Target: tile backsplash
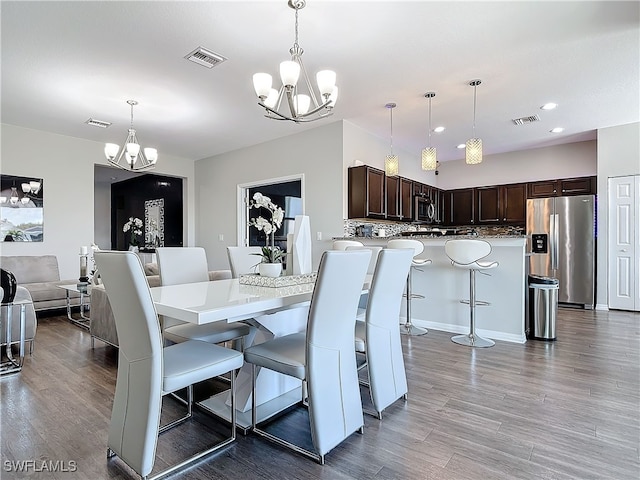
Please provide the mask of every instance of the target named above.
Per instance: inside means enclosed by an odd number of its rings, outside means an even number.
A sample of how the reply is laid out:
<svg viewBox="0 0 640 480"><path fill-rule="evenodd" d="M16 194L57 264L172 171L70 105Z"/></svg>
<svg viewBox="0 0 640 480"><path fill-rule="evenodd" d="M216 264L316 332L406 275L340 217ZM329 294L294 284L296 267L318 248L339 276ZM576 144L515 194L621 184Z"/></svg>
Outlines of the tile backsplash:
<svg viewBox="0 0 640 480"><path fill-rule="evenodd" d="M344 222L344 237L351 237L356 236L356 227L363 225L368 225L372 226L373 236L377 236L380 229L384 230L385 236L389 237L398 235L405 231L414 230L421 227L407 223L380 222L346 219ZM478 235L524 235L524 228L519 226L501 225L468 225L453 227L462 232L474 230ZM434 228L439 226L435 225L433 227L429 226L421 226L428 228Z"/></svg>

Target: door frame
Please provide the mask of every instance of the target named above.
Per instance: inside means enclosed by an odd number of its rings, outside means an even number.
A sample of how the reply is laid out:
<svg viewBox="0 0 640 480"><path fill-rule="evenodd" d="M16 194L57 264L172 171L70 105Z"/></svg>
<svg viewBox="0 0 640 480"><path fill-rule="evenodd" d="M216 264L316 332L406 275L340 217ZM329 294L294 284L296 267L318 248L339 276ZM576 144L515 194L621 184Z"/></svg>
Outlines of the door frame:
<svg viewBox="0 0 640 480"><path fill-rule="evenodd" d="M640 175L628 175L608 178L608 245L607 260L608 308L625 310L640 311L640 286L638 278L640 271L640 222L639 218L640 212ZM629 243L624 250L620 250L617 239L618 208L621 204L617 202L618 197L614 190L618 184L626 180L631 184L630 201L630 210L627 215L629 223L626 228L629 236ZM625 279L628 283L629 298L618 297L620 274L618 267L618 259L621 253L628 259Z"/></svg>
<svg viewBox="0 0 640 480"><path fill-rule="evenodd" d="M236 201L237 209L237 217L239 220L237 224L237 242L238 246L248 246L248 231L249 227L248 206L248 202L247 193L249 189L261 186L289 182L299 180L301 183L301 193L302 211L305 215L305 173L300 173L286 176L273 178L238 184L237 189L237 197Z"/></svg>

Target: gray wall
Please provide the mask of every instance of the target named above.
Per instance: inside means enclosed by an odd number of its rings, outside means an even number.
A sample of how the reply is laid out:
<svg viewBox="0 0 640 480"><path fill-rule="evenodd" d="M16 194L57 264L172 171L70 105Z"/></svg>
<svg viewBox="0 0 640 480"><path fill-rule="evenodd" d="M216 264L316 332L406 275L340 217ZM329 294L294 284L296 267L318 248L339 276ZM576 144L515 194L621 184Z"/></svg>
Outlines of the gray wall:
<svg viewBox="0 0 640 480"><path fill-rule="evenodd" d="M237 203L238 185L294 175L304 174L303 189L305 214L310 217L314 266L318 265L321 253L331 245L330 240L317 240L318 231L326 239L342 234L343 226L341 189L343 184L342 168L342 122L334 122L297 134L197 161L195 167L195 176L197 180L196 209L196 244L206 249L210 268L228 268L226 246L238 245L239 209L243 207Z"/></svg>
<svg viewBox="0 0 640 480"><path fill-rule="evenodd" d="M97 142L4 124L1 127L2 138L0 171L4 174L30 176L44 178L44 241L35 243L25 242L1 242L2 255L34 255L53 254L57 256L62 279L78 278L79 272L79 256L80 246L92 244L94 238L94 164L107 165L103 152L104 144ZM184 177L188 186L193 184L193 161L178 157L172 157L159 152L158 164L154 172ZM193 188L185 186L185 243L194 240ZM110 216L105 221L110 224ZM99 211L104 212L104 205Z"/></svg>
<svg viewBox="0 0 640 480"><path fill-rule="evenodd" d="M608 178L614 177L640 174L640 122L602 129L598 131L597 151L598 183L598 226L597 255L597 285L606 286L608 281L607 275L608 271L608 230L609 226L608 215ZM598 309L608 309L608 288L604 287L598 287L596 303Z"/></svg>

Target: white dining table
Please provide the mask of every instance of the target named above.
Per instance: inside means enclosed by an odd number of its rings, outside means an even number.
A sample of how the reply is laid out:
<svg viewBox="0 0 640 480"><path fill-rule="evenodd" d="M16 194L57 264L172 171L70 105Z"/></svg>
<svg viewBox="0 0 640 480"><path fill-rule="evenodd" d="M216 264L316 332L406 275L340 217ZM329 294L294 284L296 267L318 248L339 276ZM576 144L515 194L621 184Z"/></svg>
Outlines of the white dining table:
<svg viewBox="0 0 640 480"><path fill-rule="evenodd" d="M257 333L245 341L245 347L288 334L304 331L314 284L310 283L276 288L241 284L237 278L213 281L151 288L152 297L158 314L199 325L219 321L230 322L244 320L257 327ZM258 422L262 421L299 402L302 398L301 381L269 370L261 369L257 375L256 392ZM251 370L249 365L245 365L238 374L236 384L237 421L239 428L246 432L251 427ZM202 407L225 419L230 420L229 392L223 392L197 403ZM368 291L371 276L367 276L362 292Z"/></svg>
<svg viewBox="0 0 640 480"><path fill-rule="evenodd" d="M158 314L167 316L199 325L217 321L235 321L284 310L298 306L311 300L314 284L310 283L276 288L247 285L241 285L238 279L227 279L214 281L156 287L151 288L152 297Z"/></svg>

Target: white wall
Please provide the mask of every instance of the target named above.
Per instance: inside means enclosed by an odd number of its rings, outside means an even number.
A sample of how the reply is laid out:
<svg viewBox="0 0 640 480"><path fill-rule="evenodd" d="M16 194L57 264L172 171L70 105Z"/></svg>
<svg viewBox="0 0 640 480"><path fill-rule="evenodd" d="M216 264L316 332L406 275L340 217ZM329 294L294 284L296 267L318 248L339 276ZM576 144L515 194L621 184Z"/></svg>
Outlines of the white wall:
<svg viewBox="0 0 640 480"><path fill-rule="evenodd" d="M104 144L97 142L4 124L1 124L1 157L0 172L4 174L36 177L43 178L44 204L44 242L1 242L2 255L35 255L52 254L57 256L62 280L79 277L79 250L81 245L90 245L94 240L94 164L107 165L103 152ZM155 172L186 178L187 200L185 204L185 244L192 243L194 236L193 189L189 187L194 178L194 165L192 160L164 155L159 151L160 157Z"/></svg>
<svg viewBox="0 0 640 480"><path fill-rule="evenodd" d="M596 141L586 141L567 144L492 155L485 155L481 164L477 165L467 165L464 160L451 161L443 162L439 168L439 173L436 186L445 190L478 186L526 182L551 179L590 176L597 175L597 154Z"/></svg>
<svg viewBox="0 0 640 480"><path fill-rule="evenodd" d="M309 215L312 233L313 263L316 269L323 251L330 248L332 236L341 235L343 230L342 173L342 122L335 122L293 135L197 161L195 165L196 187L196 245L206 248L210 269L229 268L226 247L237 245L238 215L237 195L238 185L300 174L304 174L304 202L305 214ZM317 232L321 233L325 240L317 241Z"/></svg>
<svg viewBox="0 0 640 480"><path fill-rule="evenodd" d="M598 131L597 149L598 189L598 214L597 265L597 285L602 286L597 288L596 299L597 308L602 309L608 308L608 287L607 282L608 260L608 230L609 226L608 215L608 178L613 177L640 174L640 122L602 129Z"/></svg>

